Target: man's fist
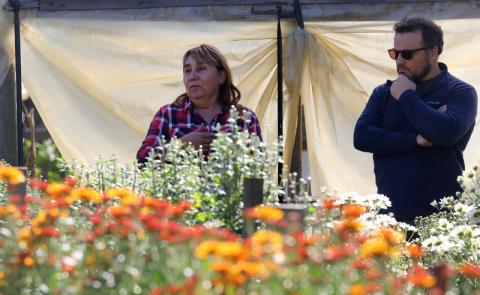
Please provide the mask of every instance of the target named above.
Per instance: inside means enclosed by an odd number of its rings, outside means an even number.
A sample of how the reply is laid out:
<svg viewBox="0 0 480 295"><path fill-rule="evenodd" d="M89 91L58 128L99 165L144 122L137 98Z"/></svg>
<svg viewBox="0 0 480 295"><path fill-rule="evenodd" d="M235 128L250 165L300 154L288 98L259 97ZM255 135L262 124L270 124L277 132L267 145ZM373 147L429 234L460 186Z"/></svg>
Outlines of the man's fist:
<svg viewBox="0 0 480 295"><path fill-rule="evenodd" d="M403 93L404 92L409 89L416 90L416 84L407 77L407 76L403 75L399 75L395 81L392 84L390 88L390 94L397 100L399 100L399 98Z"/></svg>

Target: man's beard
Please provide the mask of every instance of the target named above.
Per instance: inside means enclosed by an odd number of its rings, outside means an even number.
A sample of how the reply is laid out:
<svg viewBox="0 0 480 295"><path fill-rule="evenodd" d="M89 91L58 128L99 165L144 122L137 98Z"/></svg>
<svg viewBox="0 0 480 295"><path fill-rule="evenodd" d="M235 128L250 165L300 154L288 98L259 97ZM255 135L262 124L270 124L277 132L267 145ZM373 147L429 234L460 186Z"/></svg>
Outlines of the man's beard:
<svg viewBox="0 0 480 295"><path fill-rule="evenodd" d="M417 75L412 76L411 79L415 84L419 84L430 72L431 71L431 67L430 63L426 63L425 67L423 68L421 72Z"/></svg>

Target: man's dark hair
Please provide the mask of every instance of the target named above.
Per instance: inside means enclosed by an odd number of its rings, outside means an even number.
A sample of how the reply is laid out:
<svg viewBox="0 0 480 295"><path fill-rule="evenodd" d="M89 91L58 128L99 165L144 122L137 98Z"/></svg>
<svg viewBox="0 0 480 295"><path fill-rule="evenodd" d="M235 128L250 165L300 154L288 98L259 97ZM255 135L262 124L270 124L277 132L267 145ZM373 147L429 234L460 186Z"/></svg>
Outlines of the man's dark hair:
<svg viewBox="0 0 480 295"><path fill-rule="evenodd" d="M408 33L417 31L421 31L423 42L424 47L428 48L432 48L436 46L438 49L438 54L442 53L444 41L443 40L443 32L440 26L436 25L433 21L423 18L419 17L413 17L409 18L407 17L402 19L395 24L393 28L396 33Z"/></svg>

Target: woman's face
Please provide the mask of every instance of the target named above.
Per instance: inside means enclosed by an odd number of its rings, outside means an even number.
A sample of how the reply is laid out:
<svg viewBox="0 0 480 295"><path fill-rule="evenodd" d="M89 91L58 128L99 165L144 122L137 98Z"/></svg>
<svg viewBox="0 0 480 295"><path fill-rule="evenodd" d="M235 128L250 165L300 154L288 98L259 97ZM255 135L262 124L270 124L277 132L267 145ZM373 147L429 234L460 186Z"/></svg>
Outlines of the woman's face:
<svg viewBox="0 0 480 295"><path fill-rule="evenodd" d="M197 60L190 55L186 60L183 69L183 79L187 94L194 104L201 107L207 107L212 105L218 103L218 94L220 85L224 83L226 76L224 71L218 71L216 67L200 59Z"/></svg>

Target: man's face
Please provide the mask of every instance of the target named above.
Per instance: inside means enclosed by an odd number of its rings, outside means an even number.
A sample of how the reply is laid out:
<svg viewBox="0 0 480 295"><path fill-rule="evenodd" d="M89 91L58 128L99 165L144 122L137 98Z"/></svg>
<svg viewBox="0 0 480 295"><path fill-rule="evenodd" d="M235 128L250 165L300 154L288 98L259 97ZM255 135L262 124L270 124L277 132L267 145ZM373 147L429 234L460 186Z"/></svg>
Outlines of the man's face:
<svg viewBox="0 0 480 295"><path fill-rule="evenodd" d="M412 58L408 60L406 59L400 54L396 60L397 72L399 74L403 74L416 83L420 82L432 71L432 58L430 49L425 49L414 52ZM421 31L414 31L416 32L401 33L397 33L394 38L394 49L398 51L403 50L410 50L424 47Z"/></svg>

